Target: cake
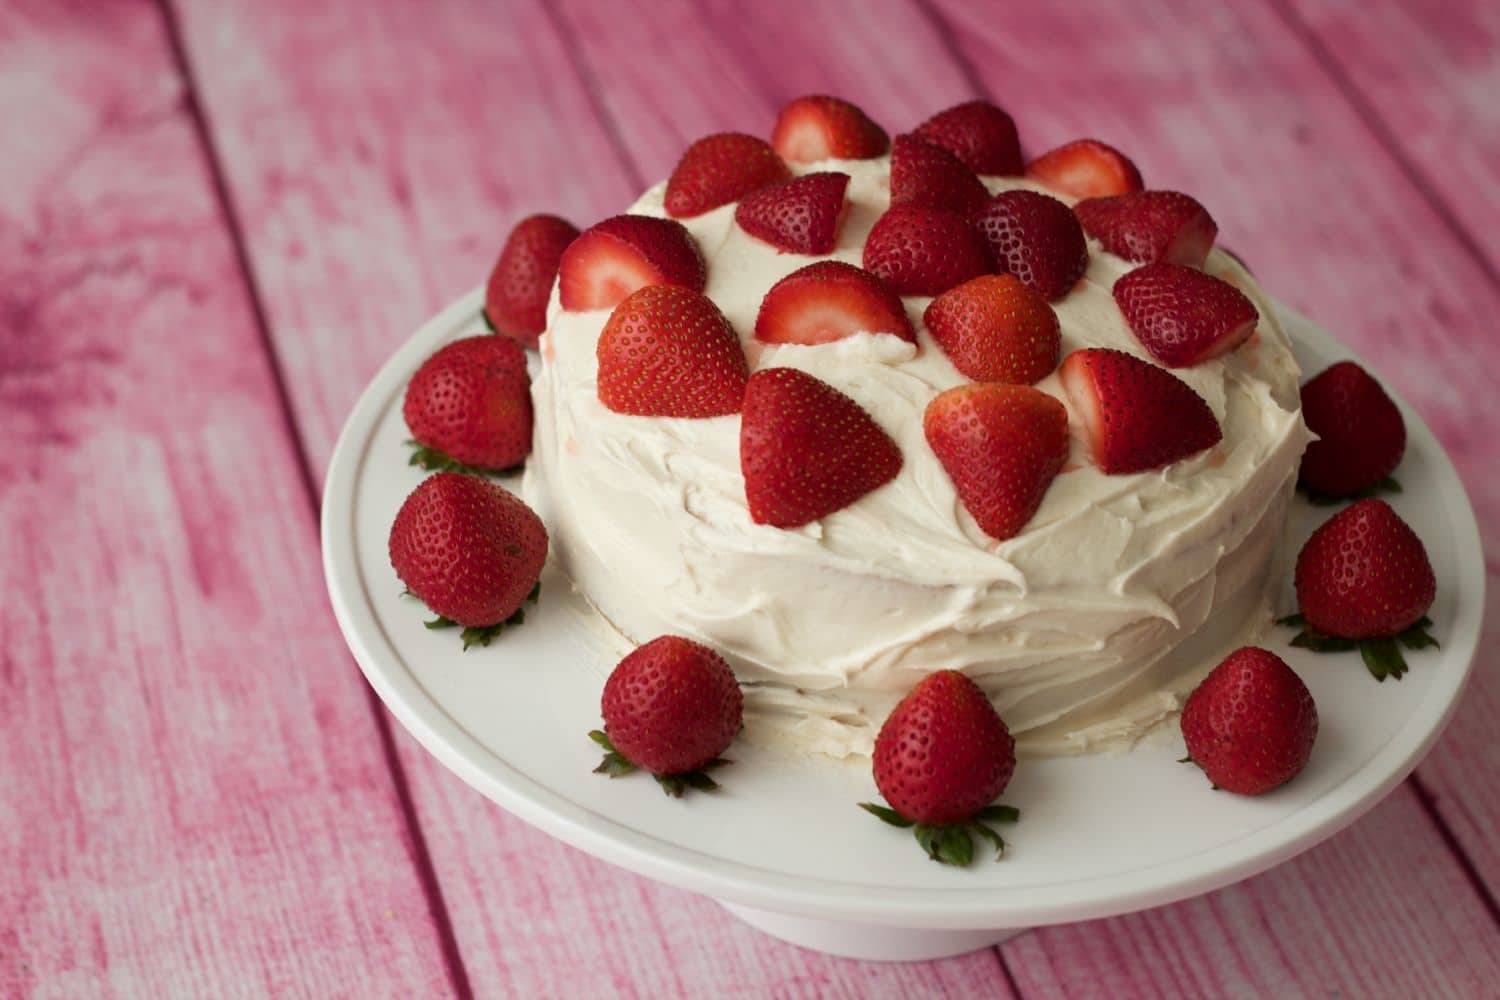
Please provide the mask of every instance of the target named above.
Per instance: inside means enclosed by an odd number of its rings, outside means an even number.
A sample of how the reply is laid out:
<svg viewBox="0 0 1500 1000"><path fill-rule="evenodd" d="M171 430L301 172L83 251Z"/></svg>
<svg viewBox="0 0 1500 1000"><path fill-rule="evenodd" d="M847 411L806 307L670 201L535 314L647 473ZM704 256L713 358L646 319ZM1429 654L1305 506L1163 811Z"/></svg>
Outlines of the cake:
<svg viewBox="0 0 1500 1000"><path fill-rule="evenodd" d="M1242 290L1260 313L1253 336L1224 356L1172 372L1207 402L1223 431L1219 444L1155 471L1106 475L1092 460L1082 441L1081 415L1053 372L1035 384L1069 408L1071 452L1029 523L1014 537L998 542L979 528L923 434L923 409L943 390L968 382L922 324L929 297L903 297L917 340L866 331L823 344L766 344L753 336L762 299L777 281L819 259L861 264L866 239L891 202L891 157L789 163L792 175L837 171L849 177L835 248L823 256L783 252L737 225L733 202L679 219L697 244L707 272L703 289L738 334L750 371L786 366L811 374L856 401L899 446L903 461L896 478L825 517L793 529L754 523L747 505L738 413L697 419L616 413L599 401L597 347L610 310L565 310L554 287L533 388L535 434L522 492L547 525L556 562L608 625L633 644L674 633L719 649L742 682L748 738L839 757L869 754L881 724L902 695L935 670L961 669L990 697L1025 754L1062 754L1126 748L1177 711L1192 688L1223 655L1271 623L1268 595L1302 452L1309 439L1299 408L1299 369L1273 309L1245 267L1223 250L1210 250L1202 269ZM1083 278L1051 303L1060 324L1063 357L1083 348L1111 348L1151 361L1111 293L1116 282L1136 266L1090 239ZM1073 205L1074 197L1021 176L981 176L987 192L1034 189ZM627 209L633 215L667 218L665 181Z"/></svg>

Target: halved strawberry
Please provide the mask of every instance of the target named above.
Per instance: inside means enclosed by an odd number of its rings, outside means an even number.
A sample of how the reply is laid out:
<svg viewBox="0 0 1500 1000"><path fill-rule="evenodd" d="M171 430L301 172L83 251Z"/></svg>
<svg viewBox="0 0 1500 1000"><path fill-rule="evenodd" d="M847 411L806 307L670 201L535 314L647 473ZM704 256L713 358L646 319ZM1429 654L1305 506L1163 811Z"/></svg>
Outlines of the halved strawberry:
<svg viewBox="0 0 1500 1000"><path fill-rule="evenodd" d="M847 506L896 477L903 465L899 447L854 400L813 376L792 368L776 367L754 372L746 388L740 438L740 456L750 514L753 522L789 529L815 521Z"/></svg>
<svg viewBox="0 0 1500 1000"><path fill-rule="evenodd" d="M872 273L842 261L825 260L801 268L774 284L763 299L756 322L755 337L766 343L823 344L860 332L889 333L916 344L915 334L899 295Z"/></svg>
<svg viewBox="0 0 1500 1000"><path fill-rule="evenodd" d="M1142 263L1161 261L1201 268L1217 234L1217 225L1201 204L1187 195L1171 191L1140 191L1110 197L1086 199L1074 206L1074 212L1087 233L1101 242L1106 250L1130 261Z"/></svg>
<svg viewBox="0 0 1500 1000"><path fill-rule="evenodd" d="M749 194L736 207L735 220L746 232L784 251L802 254L826 254L834 249L845 205L845 193L850 179L848 174L837 172L819 172L805 175Z"/></svg>
<svg viewBox="0 0 1500 1000"><path fill-rule="evenodd" d="M890 143L886 132L855 105L835 97L823 95L809 95L791 101L780 110L772 135L771 145L786 160L794 162L813 162L829 159L867 159L881 156L889 149Z"/></svg>
<svg viewBox="0 0 1500 1000"><path fill-rule="evenodd" d="M1027 177L1050 188L1075 198L1086 199L1136 192L1143 189L1143 181L1134 163L1117 149L1095 139L1079 139L1065 144L1047 152L1028 163L1025 171Z"/></svg>
<svg viewBox="0 0 1500 1000"><path fill-rule="evenodd" d="M1058 199L1031 191L1013 190L999 193L982 207L975 217L975 225L986 241L997 271L1014 275L1046 299L1055 300L1070 291L1087 268L1088 250L1083 231L1072 211Z"/></svg>
<svg viewBox="0 0 1500 1000"><path fill-rule="evenodd" d="M946 356L963 375L976 381L1030 385L1049 375L1057 366L1060 353L1060 327L1058 318L1046 301L1012 275L982 275L942 293L929 304L924 315L925 325Z"/></svg>
<svg viewBox="0 0 1500 1000"><path fill-rule="evenodd" d="M950 151L979 175L1018 175L1022 173L1023 163L1016 128L1012 119L1005 111L987 101L975 100L954 106L933 116L914 130L918 136Z"/></svg>
<svg viewBox="0 0 1500 1000"><path fill-rule="evenodd" d="M1194 268L1162 262L1140 266L1116 281L1112 293L1133 333L1150 354L1167 367L1186 367L1199 364L1237 349L1254 331L1259 318L1256 308L1241 291L1229 283Z"/></svg>
<svg viewBox="0 0 1500 1000"><path fill-rule="evenodd" d="M869 234L863 253L864 267L881 278L901 295L936 295L964 281L989 271L991 262L983 240L962 215L928 206L910 204L891 207L876 223Z"/></svg>
<svg viewBox="0 0 1500 1000"><path fill-rule="evenodd" d="M522 219L510 232L486 285L484 317L491 329L533 348L546 325L546 308L562 255L580 232L570 223L555 215L538 214Z"/></svg>
<svg viewBox="0 0 1500 1000"><path fill-rule="evenodd" d="M988 200L988 190L968 166L948 150L913 135L896 136L892 150L890 176L890 205L920 204L970 215Z"/></svg>
<svg viewBox="0 0 1500 1000"><path fill-rule="evenodd" d="M983 531L1000 541L1018 534L1036 513L1050 484L1066 460L1069 449L1066 408L1055 398L1031 387L980 383L959 386L941 393L928 404L923 420L926 439L951 479L961 501Z"/></svg>
<svg viewBox="0 0 1500 1000"><path fill-rule="evenodd" d="M696 216L724 204L737 201L755 190L790 179L790 171L775 150L762 139L739 133L721 133L702 138L689 146L669 178L664 198L665 209L670 216L677 218Z"/></svg>
<svg viewBox="0 0 1500 1000"><path fill-rule="evenodd" d="M616 215L589 228L564 251L559 266L559 291L562 308L571 312L612 308L635 290L650 285L675 285L701 292L706 280L704 262L694 239L683 225L672 220L636 215Z"/></svg>
<svg viewBox="0 0 1500 1000"><path fill-rule="evenodd" d="M1211 408L1191 387L1164 369L1126 353L1108 349L1084 349L1068 355L1060 369L1061 383L1081 422L1095 464L1107 474L1144 472L1166 466L1218 444L1223 434Z"/></svg>
<svg viewBox="0 0 1500 1000"><path fill-rule="evenodd" d="M670 285L650 285L631 294L611 313L597 344L598 371L597 390L600 401L611 411L635 415L698 418L737 413L742 403L748 368L737 333L712 301L700 293Z"/></svg>

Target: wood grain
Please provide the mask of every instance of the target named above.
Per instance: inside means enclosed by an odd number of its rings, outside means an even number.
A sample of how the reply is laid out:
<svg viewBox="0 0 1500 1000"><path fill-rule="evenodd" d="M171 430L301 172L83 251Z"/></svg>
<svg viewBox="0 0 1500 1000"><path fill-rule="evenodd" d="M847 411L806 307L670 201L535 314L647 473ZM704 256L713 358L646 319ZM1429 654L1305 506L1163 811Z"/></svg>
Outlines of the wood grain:
<svg viewBox="0 0 1500 1000"><path fill-rule="evenodd" d="M343 995L373 975L404 995L443 995L450 983L362 684L330 627L316 555L316 530L244 289L175 75L159 11L149 3L61 4L33 0L0 8L0 87L7 123L0 146L0 411L6 415L8 460L0 469L1 698L6 711L0 741L0 997Z"/></svg>

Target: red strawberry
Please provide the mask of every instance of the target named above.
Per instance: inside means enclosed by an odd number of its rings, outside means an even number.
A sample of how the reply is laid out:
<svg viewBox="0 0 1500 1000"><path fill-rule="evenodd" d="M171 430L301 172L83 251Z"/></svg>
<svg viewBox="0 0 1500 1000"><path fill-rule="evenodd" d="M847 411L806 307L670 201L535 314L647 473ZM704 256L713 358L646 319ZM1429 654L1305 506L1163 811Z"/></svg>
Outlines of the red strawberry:
<svg viewBox="0 0 1500 1000"><path fill-rule="evenodd" d="M953 153L979 175L1018 175L1022 173L1023 165L1016 129L1012 118L1001 109L983 100L974 100L947 109L935 115L914 130L918 136Z"/></svg>
<svg viewBox="0 0 1500 1000"><path fill-rule="evenodd" d="M739 413L749 369L737 334L715 304L703 294L670 285L652 285L632 293L613 311L597 342L598 371L597 390L600 401L611 411L634 415L697 418Z"/></svg>
<svg viewBox="0 0 1500 1000"><path fill-rule="evenodd" d="M888 135L860 109L847 101L825 95L810 95L793 100L781 109L771 139L772 146L785 160L796 162L814 162L829 159L868 159L883 155L890 146Z"/></svg>
<svg viewBox="0 0 1500 1000"><path fill-rule="evenodd" d="M861 806L894 826L915 826L914 833L933 861L963 867L972 862L972 834L979 834L1003 852L1004 842L984 821L1014 821L1020 814L1011 807L991 805L1009 783L1015 768L1014 739L986 695L972 680L952 669L929 674L899 702L881 728L872 757L875 784L891 808L865 803Z"/></svg>
<svg viewBox="0 0 1500 1000"><path fill-rule="evenodd" d="M1374 498L1358 501L1334 516L1314 532L1299 554L1294 575L1300 614L1291 620L1307 628L1293 643L1322 652L1346 650L1357 645L1369 670L1381 681L1388 675L1399 678L1407 668L1399 645L1417 650L1437 643L1425 630L1430 623L1425 616L1434 601L1436 586L1434 573L1422 541L1386 502Z"/></svg>
<svg viewBox="0 0 1500 1000"><path fill-rule="evenodd" d="M1309 445L1302 458L1300 480L1312 492L1329 497L1348 497L1379 486L1391 476L1404 454L1407 433L1399 410L1377 381L1355 362L1347 361L1334 364L1303 386L1301 396L1303 417L1309 427L1320 439Z"/></svg>
<svg viewBox="0 0 1500 1000"><path fill-rule="evenodd" d="M746 232L784 251L802 254L827 254L834 249L845 206L844 199L850 176L839 171L808 174L749 194L736 208L735 220Z"/></svg>
<svg viewBox="0 0 1500 1000"><path fill-rule="evenodd" d="M441 617L428 627L453 624L464 626L464 648L476 642L486 646L502 625L521 622L521 602L534 597L549 543L546 531L538 516L516 496L480 477L444 471L426 479L408 497L399 510L389 535L389 555L396 573L407 589Z"/></svg>
<svg viewBox="0 0 1500 1000"><path fill-rule="evenodd" d="M1074 206L1074 212L1087 233L1101 242L1105 250L1132 262L1146 263L1160 261L1196 267L1202 266L1217 234L1217 225L1202 205L1187 195L1170 191L1139 191L1121 195L1083 200Z"/></svg>
<svg viewBox="0 0 1500 1000"><path fill-rule="evenodd" d="M1058 199L1026 190L1013 190L1000 193L986 203L975 216L975 225L985 240L998 272L1012 274L1048 300L1055 300L1070 291L1087 268L1088 250L1083 231L1072 211Z"/></svg>
<svg viewBox="0 0 1500 1000"><path fill-rule="evenodd" d="M990 270L990 262L983 240L962 215L921 205L902 205L890 208L875 224L868 237L863 253L864 267L885 281L900 295L935 295Z"/></svg>
<svg viewBox="0 0 1500 1000"><path fill-rule="evenodd" d="M490 328L534 348L539 334L545 329L547 304L563 253L580 232L568 222L554 215L532 215L519 222L508 236L486 286L484 318Z"/></svg>
<svg viewBox="0 0 1500 1000"><path fill-rule="evenodd" d="M722 205L740 200L746 195L763 187L790 179L790 171L774 149L762 139L739 133L721 133L702 138L689 146L669 178L665 194L665 209L670 216L677 218L696 216Z"/></svg>
<svg viewBox="0 0 1500 1000"><path fill-rule="evenodd" d="M1119 279L1113 287L1113 296L1137 339L1156 360L1169 367L1190 367L1234 351L1254 333L1259 317L1256 308L1240 290L1229 283L1194 268L1162 262L1141 266Z"/></svg>
<svg viewBox="0 0 1500 1000"><path fill-rule="evenodd" d="M1088 199L1141 191L1143 187L1141 175L1133 162L1116 149L1098 140L1080 139L1060 146L1027 163L1025 172L1027 177L1052 189L1075 198Z"/></svg>
<svg viewBox="0 0 1500 1000"><path fill-rule="evenodd" d="M573 312L613 308L629 294L648 285L675 285L701 292L705 284L705 267L696 242L684 226L674 221L639 215L621 215L604 220L584 232L565 250L559 265L559 291L562 308Z"/></svg>
<svg viewBox="0 0 1500 1000"><path fill-rule="evenodd" d="M409 463L431 470L450 469L504 470L516 466L530 454L533 413L524 351L517 342L497 334L463 338L444 346L423 362L409 383L403 405L403 417L419 447Z"/></svg>
<svg viewBox="0 0 1500 1000"><path fill-rule="evenodd" d="M1302 771L1310 756L1318 730L1318 715L1312 695L1300 677L1281 659L1263 648L1245 647L1232 652L1204 680L1186 701L1180 719L1189 758L1202 769L1216 788L1247 796L1265 794L1290 780Z"/></svg>
<svg viewBox="0 0 1500 1000"><path fill-rule="evenodd" d="M1069 446L1066 408L1053 397L1030 387L979 383L959 386L941 393L925 408L924 431L929 444L949 475L964 506L987 534L1002 541L1019 533L1036 513L1050 484L1067 458Z"/></svg>
<svg viewBox="0 0 1500 1000"><path fill-rule="evenodd" d="M899 295L868 271L842 261L826 260L803 267L774 284L762 301L754 333L758 340L769 343L822 344L860 332L889 333L916 344L916 337Z"/></svg>
<svg viewBox="0 0 1500 1000"><path fill-rule="evenodd" d="M901 135L896 138L892 150L890 173L890 205L919 204L970 215L988 200L988 190L969 167L948 150L912 135Z"/></svg>
<svg viewBox="0 0 1500 1000"><path fill-rule="evenodd" d="M608 753L595 772L615 777L639 767L652 773L668 796L681 796L687 787L711 790L718 786L705 772L728 762L718 758L739 732L742 722L742 694L732 669L716 651L702 644L669 634L645 643L621 660L605 683L601 706L605 731L589 733Z"/></svg>
<svg viewBox="0 0 1500 1000"><path fill-rule="evenodd" d="M926 326L947 357L963 375L976 381L1032 385L1056 369L1060 353L1060 328L1058 318L1046 301L1012 275L981 275L938 296L928 306L924 315Z"/></svg>
<svg viewBox="0 0 1500 1000"><path fill-rule="evenodd" d="M740 439L740 456L750 514L754 523L792 529L834 513L895 478L903 465L899 447L856 402L823 381L796 369L777 367L754 372L746 388Z"/></svg>
<svg viewBox="0 0 1500 1000"><path fill-rule="evenodd" d="M1095 464L1106 474L1138 473L1163 467L1218 444L1223 435L1211 408L1191 387L1164 369L1118 350L1086 349L1069 354L1060 368L1061 383L1081 422Z"/></svg>

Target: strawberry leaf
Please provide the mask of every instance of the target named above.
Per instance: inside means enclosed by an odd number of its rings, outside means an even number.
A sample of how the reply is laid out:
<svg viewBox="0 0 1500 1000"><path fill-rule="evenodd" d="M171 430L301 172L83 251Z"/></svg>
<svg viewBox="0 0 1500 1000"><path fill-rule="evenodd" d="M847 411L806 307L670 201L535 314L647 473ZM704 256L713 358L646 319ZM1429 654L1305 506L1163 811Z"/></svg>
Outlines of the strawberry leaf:
<svg viewBox="0 0 1500 1000"><path fill-rule="evenodd" d="M1388 676L1399 680L1407 670L1407 665L1397 642L1393 638L1363 639L1359 644L1361 655L1367 667L1376 680L1383 682Z"/></svg>
<svg viewBox="0 0 1500 1000"><path fill-rule="evenodd" d="M1301 614L1279 619L1278 624L1300 626L1301 630L1290 642L1294 647L1305 648L1317 653L1344 652L1358 649L1367 668L1376 680L1382 682L1389 677L1399 680L1409 670L1401 646L1414 651L1430 648L1440 648L1440 642L1426 630L1433 624L1426 616L1395 637L1380 637L1355 640L1321 633L1306 625Z"/></svg>
<svg viewBox="0 0 1500 1000"><path fill-rule="evenodd" d="M873 803L859 803L860 807L890 825L900 828L910 828L914 822L903 817L893 809Z"/></svg>
<svg viewBox="0 0 1500 1000"><path fill-rule="evenodd" d="M486 646L507 627L522 625L525 620L525 610L519 607L510 617L501 622L486 626L478 626L464 627L461 636L464 652L474 645ZM458 627L459 623L440 615L423 623L428 630L437 630ZM535 604L539 599L541 582L537 581L525 601Z"/></svg>
<svg viewBox="0 0 1500 1000"><path fill-rule="evenodd" d="M669 797L680 798L688 788L706 791L714 791L721 787L705 772L732 762L722 758L716 758L695 771L671 775L651 775ZM599 730L593 730L588 733L589 738L608 752L593 773L601 773L613 778L634 772L639 768L616 749L606 733Z"/></svg>
<svg viewBox="0 0 1500 1000"><path fill-rule="evenodd" d="M985 824L977 821L969 823L967 829L989 841L996 848L996 861L1003 857L1006 845L1004 839L995 831Z"/></svg>
<svg viewBox="0 0 1500 1000"><path fill-rule="evenodd" d="M1020 817L1020 811L1015 807L997 804L984 807L976 814L975 818L981 821L1010 823L1018 821Z"/></svg>
<svg viewBox="0 0 1500 1000"><path fill-rule="evenodd" d="M1432 625L1431 619L1425 616L1403 632L1396 636L1397 640L1409 650L1420 650L1426 648L1440 648L1440 642L1426 630Z"/></svg>
<svg viewBox="0 0 1500 1000"><path fill-rule="evenodd" d="M916 838L931 859L939 863L957 867L968 867L973 861L973 845L967 824L937 826L918 823L914 828Z"/></svg>
<svg viewBox="0 0 1500 1000"><path fill-rule="evenodd" d="M481 308L480 313L480 317L487 331L492 334L498 332L496 327L487 314L486 310Z"/></svg>
<svg viewBox="0 0 1500 1000"><path fill-rule="evenodd" d="M431 472L449 471L489 478L509 475L521 469L524 462L505 469L486 469L460 463L440 450L422 445L413 439L408 439L405 443L414 448L407 464Z"/></svg>
<svg viewBox="0 0 1500 1000"><path fill-rule="evenodd" d="M1018 821L1020 811L1014 807L997 804L985 807L968 820L950 824L916 823L888 807L875 803L859 803L860 807L893 827L911 828L915 838L930 859L939 863L956 867L968 867L972 862L974 854L973 836L978 836L995 846L997 859L1003 855L1006 845L1000 834L988 826L987 822L1008 823Z"/></svg>

